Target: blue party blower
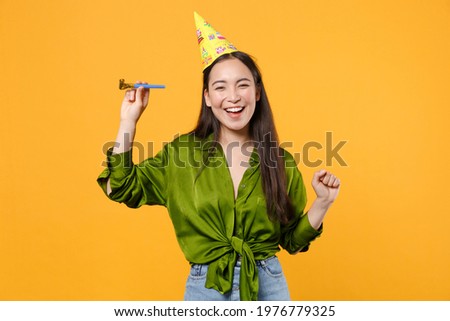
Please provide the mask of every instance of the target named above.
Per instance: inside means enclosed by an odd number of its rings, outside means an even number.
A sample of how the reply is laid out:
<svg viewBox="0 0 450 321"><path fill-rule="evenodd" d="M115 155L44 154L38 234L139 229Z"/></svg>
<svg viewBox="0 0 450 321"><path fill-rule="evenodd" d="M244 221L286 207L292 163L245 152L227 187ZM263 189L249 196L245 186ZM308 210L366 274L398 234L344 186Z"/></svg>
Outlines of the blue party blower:
<svg viewBox="0 0 450 321"><path fill-rule="evenodd" d="M126 89L143 87L147 89L164 89L165 87L165 85L153 84L137 84L125 83L125 81L124 79L120 79L119 82L119 89L122 90Z"/></svg>

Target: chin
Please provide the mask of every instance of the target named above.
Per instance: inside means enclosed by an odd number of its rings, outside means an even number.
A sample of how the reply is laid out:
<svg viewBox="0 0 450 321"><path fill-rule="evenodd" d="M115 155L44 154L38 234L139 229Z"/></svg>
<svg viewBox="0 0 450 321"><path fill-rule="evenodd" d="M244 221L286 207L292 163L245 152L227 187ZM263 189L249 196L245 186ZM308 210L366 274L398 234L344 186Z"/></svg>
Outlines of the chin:
<svg viewBox="0 0 450 321"><path fill-rule="evenodd" d="M244 124L222 124L222 126L226 129L230 131L236 132L240 132L248 130L248 123Z"/></svg>

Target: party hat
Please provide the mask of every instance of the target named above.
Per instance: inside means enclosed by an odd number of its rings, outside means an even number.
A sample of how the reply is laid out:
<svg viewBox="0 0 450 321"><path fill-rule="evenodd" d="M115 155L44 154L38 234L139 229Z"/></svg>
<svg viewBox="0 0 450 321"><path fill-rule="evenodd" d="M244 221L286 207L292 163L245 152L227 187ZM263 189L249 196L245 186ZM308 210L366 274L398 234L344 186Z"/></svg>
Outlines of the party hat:
<svg viewBox="0 0 450 321"><path fill-rule="evenodd" d="M203 18L198 14L194 12L195 23L196 25L198 42L200 50L203 70L209 66L219 57L225 54L237 51L233 44L232 44L224 37L218 32Z"/></svg>

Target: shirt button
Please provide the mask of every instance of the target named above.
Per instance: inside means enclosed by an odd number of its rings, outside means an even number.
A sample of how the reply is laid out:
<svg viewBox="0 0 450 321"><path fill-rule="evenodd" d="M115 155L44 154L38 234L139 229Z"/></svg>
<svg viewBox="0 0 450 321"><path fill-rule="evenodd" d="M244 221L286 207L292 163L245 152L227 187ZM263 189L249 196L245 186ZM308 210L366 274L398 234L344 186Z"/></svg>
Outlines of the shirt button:
<svg viewBox="0 0 450 321"><path fill-rule="evenodd" d="M245 184L241 184L241 188L245 188L247 186Z"/></svg>

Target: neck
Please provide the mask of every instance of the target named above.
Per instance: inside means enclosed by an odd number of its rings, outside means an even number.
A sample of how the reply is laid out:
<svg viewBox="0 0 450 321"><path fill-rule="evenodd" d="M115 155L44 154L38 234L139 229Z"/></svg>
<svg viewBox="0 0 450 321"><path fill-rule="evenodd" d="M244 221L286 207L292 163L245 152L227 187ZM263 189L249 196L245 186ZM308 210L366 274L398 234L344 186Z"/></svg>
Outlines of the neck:
<svg viewBox="0 0 450 321"><path fill-rule="evenodd" d="M221 129L219 137L219 142L222 146L226 146L230 144L231 143L239 143L239 145L245 144L251 140L250 137L248 127L246 127L239 131L233 131L222 128Z"/></svg>

